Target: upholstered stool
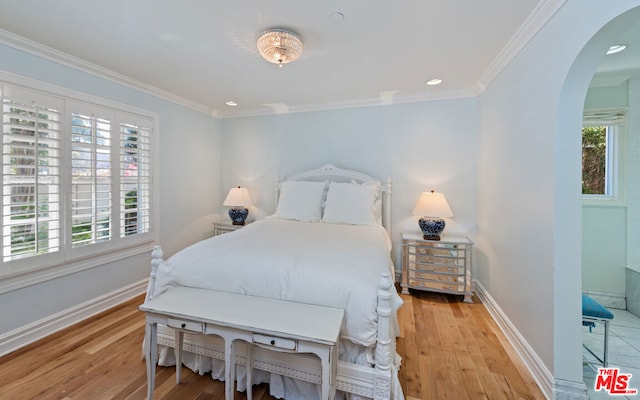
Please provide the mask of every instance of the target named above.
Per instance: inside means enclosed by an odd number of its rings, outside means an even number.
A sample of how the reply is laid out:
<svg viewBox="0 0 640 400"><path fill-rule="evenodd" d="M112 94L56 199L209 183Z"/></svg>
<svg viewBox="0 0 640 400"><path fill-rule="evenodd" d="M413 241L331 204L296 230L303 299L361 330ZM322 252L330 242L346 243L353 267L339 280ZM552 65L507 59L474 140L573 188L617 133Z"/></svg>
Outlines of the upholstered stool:
<svg viewBox="0 0 640 400"><path fill-rule="evenodd" d="M590 332L593 327L595 327L596 323L602 323L604 327L604 336L603 357L601 358L597 355L583 343L583 345L587 351L593 355L604 367L608 367L608 347L609 325L614 316L610 311L594 299L583 293L582 296L582 324L589 327Z"/></svg>

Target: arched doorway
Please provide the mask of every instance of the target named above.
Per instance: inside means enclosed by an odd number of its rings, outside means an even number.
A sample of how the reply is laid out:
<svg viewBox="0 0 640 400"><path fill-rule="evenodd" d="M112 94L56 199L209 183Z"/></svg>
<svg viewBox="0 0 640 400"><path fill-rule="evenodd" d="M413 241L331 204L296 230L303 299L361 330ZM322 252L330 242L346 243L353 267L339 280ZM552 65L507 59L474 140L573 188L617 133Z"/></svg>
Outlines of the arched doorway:
<svg viewBox="0 0 640 400"><path fill-rule="evenodd" d="M580 364L564 350L564 346L576 342L575 329L568 329L567 320L575 321L575 313L580 311L578 291L581 287L581 271L580 252L582 231L581 226L581 195L579 183L581 179L580 162L581 153L580 138L583 108L589 84L608 47L640 20L640 6L628 4L616 17L603 21L601 29L594 28L594 35L585 45L576 58L568 73L561 92L558 111L558 122L555 137L556 149L554 159L556 167L554 172L556 193L555 204L556 213L554 265L563 267L557 269L554 281L554 366L557 388L559 374L573 375ZM562 392L556 392L556 399L573 397L564 397Z"/></svg>

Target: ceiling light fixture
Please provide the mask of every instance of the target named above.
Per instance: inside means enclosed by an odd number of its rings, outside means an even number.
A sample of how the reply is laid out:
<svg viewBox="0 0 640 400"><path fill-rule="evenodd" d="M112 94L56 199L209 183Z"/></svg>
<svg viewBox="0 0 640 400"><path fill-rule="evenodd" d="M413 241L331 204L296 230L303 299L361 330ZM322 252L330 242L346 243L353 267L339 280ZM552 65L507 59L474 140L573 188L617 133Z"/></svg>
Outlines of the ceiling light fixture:
<svg viewBox="0 0 640 400"><path fill-rule="evenodd" d="M276 28L268 30L261 34L257 41L257 47L262 57L269 62L279 65L281 67L285 64L292 62L299 58L303 49L303 43L299 35L291 31L280 28Z"/></svg>
<svg viewBox="0 0 640 400"><path fill-rule="evenodd" d="M427 81L426 84L431 86L440 84L441 82L442 84L442 79L435 78Z"/></svg>
<svg viewBox="0 0 640 400"><path fill-rule="evenodd" d="M627 46L623 44L618 44L620 45L614 45L609 47L608 51L605 53L608 55L614 54L622 51L626 49Z"/></svg>
<svg viewBox="0 0 640 400"><path fill-rule="evenodd" d="M238 105L238 103L234 101L227 101L225 104L228 106L234 107Z"/></svg>

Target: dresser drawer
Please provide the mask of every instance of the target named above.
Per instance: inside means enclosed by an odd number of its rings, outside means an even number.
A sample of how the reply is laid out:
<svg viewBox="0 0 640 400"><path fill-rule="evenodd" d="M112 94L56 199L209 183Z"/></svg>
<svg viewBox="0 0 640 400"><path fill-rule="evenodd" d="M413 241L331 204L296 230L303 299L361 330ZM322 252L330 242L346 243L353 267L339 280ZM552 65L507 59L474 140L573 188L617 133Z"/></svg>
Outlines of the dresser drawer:
<svg viewBox="0 0 640 400"><path fill-rule="evenodd" d="M415 254L424 254L436 256L447 257L457 257L461 255L461 253L463 257L463 251L458 249L453 248L443 248L427 246L409 246L409 252Z"/></svg>
<svg viewBox="0 0 640 400"><path fill-rule="evenodd" d="M409 278L408 281L409 286L413 288L441 291L451 293L464 293L465 289L464 285L460 282L456 284L444 282L423 280L419 279Z"/></svg>
<svg viewBox="0 0 640 400"><path fill-rule="evenodd" d="M413 271L422 273L426 272L429 273L433 273L449 275L454 275L463 276L465 272L464 266L448 266L444 265L424 264L419 264L409 263L408 267L408 271Z"/></svg>
<svg viewBox="0 0 640 400"><path fill-rule="evenodd" d="M460 266L464 266L464 258L451 257L428 255L418 255L410 253L408 257L408 261L412 263L421 264L432 264L443 265Z"/></svg>
<svg viewBox="0 0 640 400"><path fill-rule="evenodd" d="M186 320L175 319L169 318L167 324L169 327L181 329L190 331L194 332L203 333L204 331L204 324L199 322L195 322Z"/></svg>
<svg viewBox="0 0 640 400"><path fill-rule="evenodd" d="M297 342L296 340L278 337L258 334L252 334L252 342L255 344L292 351L296 351L297 347Z"/></svg>
<svg viewBox="0 0 640 400"><path fill-rule="evenodd" d="M428 280L433 281L447 283L455 284L464 282L464 275L439 274L430 272L416 271L409 270L409 278L414 279Z"/></svg>

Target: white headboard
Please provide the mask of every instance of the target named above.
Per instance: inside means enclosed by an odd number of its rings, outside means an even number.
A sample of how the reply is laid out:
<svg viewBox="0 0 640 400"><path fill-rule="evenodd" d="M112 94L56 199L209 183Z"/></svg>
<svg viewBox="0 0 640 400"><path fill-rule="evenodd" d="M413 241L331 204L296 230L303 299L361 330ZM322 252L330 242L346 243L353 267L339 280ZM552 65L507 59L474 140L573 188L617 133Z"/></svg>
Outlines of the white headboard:
<svg viewBox="0 0 640 400"><path fill-rule="evenodd" d="M342 169L330 164L327 164L317 169L301 172L290 176L284 181L318 181L355 182L360 184L367 183L373 183L380 182L382 190L382 224L391 237L391 179L387 177L386 182L382 182L366 174L359 172L350 170ZM276 184L276 204L278 203L279 193L279 184Z"/></svg>

